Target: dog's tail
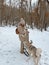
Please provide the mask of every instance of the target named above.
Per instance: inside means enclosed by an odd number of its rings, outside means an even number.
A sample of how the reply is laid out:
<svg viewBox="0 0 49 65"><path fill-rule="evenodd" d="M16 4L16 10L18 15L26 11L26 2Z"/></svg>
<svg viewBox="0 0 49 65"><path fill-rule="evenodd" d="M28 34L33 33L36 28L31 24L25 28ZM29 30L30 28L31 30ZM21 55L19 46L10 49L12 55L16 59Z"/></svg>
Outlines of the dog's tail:
<svg viewBox="0 0 49 65"><path fill-rule="evenodd" d="M41 48L37 48L36 52L36 56L39 56L37 57L41 56L42 51Z"/></svg>

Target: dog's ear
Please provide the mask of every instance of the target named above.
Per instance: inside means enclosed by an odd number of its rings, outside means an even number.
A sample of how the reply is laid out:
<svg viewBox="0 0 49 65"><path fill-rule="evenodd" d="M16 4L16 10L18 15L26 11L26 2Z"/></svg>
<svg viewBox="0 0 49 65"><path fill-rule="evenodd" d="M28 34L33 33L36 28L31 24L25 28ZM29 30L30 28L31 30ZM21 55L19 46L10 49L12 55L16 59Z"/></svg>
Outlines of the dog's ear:
<svg viewBox="0 0 49 65"><path fill-rule="evenodd" d="M17 35L18 34L19 34L18 28L17 27L15 31Z"/></svg>

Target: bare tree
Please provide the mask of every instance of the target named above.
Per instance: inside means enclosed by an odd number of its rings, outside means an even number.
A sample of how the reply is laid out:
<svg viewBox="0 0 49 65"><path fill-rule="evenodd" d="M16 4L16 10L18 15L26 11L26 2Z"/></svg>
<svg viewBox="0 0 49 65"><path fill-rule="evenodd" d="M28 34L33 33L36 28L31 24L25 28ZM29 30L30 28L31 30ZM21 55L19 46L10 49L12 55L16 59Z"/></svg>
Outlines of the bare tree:
<svg viewBox="0 0 49 65"><path fill-rule="evenodd" d="M3 6L4 0L0 0L0 27L2 24L2 18L3 12L3 8L4 4Z"/></svg>
<svg viewBox="0 0 49 65"><path fill-rule="evenodd" d="M29 11L30 22L31 28L33 28L32 23L32 8L31 1L33 0L30 0L30 4Z"/></svg>
<svg viewBox="0 0 49 65"><path fill-rule="evenodd" d="M45 18L46 6L46 0L39 0L39 6L40 12L40 16L41 28L41 32L44 27L45 19Z"/></svg>

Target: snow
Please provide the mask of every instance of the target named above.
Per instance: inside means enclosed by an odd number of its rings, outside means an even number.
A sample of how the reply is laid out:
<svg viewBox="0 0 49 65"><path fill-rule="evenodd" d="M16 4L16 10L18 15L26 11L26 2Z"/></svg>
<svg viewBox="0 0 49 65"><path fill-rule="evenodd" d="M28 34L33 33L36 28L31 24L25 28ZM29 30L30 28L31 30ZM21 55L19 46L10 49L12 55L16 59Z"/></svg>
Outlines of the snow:
<svg viewBox="0 0 49 65"><path fill-rule="evenodd" d="M4 26L6 27L0 27L0 65L33 65L33 61L32 57L29 61L25 61L29 58L23 54L20 53L20 43L21 43L18 36L15 32L16 27L10 26L12 27L8 27ZM33 46L34 44L37 48L38 47L42 49L42 54L40 62L41 65L49 65L49 29L48 27L47 31L45 31L43 30L42 32L36 29L31 30L33 29L28 29L29 31L29 40L32 40L33 42Z"/></svg>

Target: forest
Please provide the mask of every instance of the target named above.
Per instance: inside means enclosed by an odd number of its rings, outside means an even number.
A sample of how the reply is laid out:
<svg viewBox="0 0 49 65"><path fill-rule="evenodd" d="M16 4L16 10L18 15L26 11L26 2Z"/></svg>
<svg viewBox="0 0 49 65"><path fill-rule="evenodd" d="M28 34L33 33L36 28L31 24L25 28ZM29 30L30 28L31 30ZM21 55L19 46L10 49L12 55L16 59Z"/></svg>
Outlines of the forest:
<svg viewBox="0 0 49 65"><path fill-rule="evenodd" d="M24 19L27 25L28 24L33 30L33 26L34 26L42 31L42 29L46 30L46 29L49 25L49 0L42 0L44 1L40 0L37 0L37 2L32 4L32 0L13 0L13 3L12 0L9 0L7 5L7 1L6 3L7 0L0 0L0 26L7 26L8 25L17 26L17 24L20 20L20 18L24 18ZM29 2L28 3L28 1L29 1Z"/></svg>

